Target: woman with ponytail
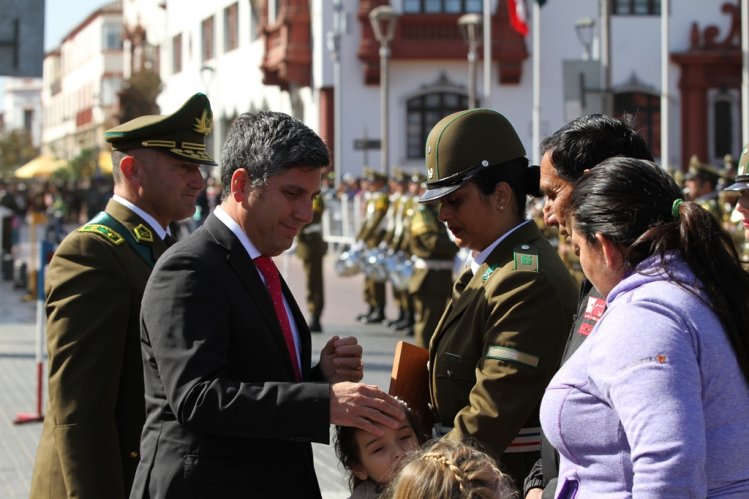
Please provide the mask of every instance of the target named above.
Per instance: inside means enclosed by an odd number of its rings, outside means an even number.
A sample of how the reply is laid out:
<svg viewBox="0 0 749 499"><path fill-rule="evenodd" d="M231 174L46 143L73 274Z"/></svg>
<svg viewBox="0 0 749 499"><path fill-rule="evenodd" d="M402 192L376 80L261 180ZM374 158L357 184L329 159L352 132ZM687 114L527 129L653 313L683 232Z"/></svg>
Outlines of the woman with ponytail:
<svg viewBox="0 0 749 499"><path fill-rule="evenodd" d="M607 160L588 172L575 187L568 212L572 243L587 277L607 300L607 310L582 347L567 361L550 383L542 402L541 419L544 432L560 453L560 471L556 497L695 497L749 497L749 282L749 275L742 270L730 237L709 213L693 202L683 202L681 190L661 168L649 161L618 157Z"/></svg>

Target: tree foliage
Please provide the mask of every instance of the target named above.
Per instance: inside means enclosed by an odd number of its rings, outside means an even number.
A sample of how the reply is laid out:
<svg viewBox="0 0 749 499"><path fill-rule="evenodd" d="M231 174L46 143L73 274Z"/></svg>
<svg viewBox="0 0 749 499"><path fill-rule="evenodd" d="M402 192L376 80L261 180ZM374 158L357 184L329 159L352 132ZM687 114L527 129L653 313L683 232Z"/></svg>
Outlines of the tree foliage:
<svg viewBox="0 0 749 499"><path fill-rule="evenodd" d="M39 155L39 149L33 146L31 136L26 130L21 129L0 132L0 175L4 176L8 176L12 175L14 170Z"/></svg>
<svg viewBox="0 0 749 499"><path fill-rule="evenodd" d="M156 99L162 89L162 83L158 74L150 70L145 69L140 71L133 73L129 79L125 81L119 94L120 110L118 117L120 123L145 115L159 114L159 108L156 103Z"/></svg>

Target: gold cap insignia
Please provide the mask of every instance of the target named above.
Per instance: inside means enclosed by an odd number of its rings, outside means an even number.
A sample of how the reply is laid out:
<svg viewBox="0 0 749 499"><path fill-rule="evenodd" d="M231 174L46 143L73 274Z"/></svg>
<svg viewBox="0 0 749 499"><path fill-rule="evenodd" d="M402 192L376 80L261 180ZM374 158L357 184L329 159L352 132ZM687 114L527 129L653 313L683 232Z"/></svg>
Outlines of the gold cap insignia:
<svg viewBox="0 0 749 499"><path fill-rule="evenodd" d="M211 133L212 129L213 121L212 116L207 109L204 109L201 118L195 118L195 122L194 131L202 134L207 135Z"/></svg>
<svg viewBox="0 0 749 499"><path fill-rule="evenodd" d="M142 242L151 243L154 241L152 232L149 228L142 224L140 224L134 228L133 231L135 237L138 242Z"/></svg>

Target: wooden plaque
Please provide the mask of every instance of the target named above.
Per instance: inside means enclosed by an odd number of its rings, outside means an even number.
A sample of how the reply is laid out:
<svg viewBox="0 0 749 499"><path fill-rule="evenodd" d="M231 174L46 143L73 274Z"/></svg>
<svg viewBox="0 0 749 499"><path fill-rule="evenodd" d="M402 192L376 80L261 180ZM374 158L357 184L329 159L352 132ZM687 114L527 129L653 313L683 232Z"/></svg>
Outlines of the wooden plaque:
<svg viewBox="0 0 749 499"><path fill-rule="evenodd" d="M425 432L430 435L433 422L433 416L429 406L430 399L429 386L429 377L427 365L429 360L429 354L428 350L400 340L396 346L389 390L389 394L406 401L421 421Z"/></svg>

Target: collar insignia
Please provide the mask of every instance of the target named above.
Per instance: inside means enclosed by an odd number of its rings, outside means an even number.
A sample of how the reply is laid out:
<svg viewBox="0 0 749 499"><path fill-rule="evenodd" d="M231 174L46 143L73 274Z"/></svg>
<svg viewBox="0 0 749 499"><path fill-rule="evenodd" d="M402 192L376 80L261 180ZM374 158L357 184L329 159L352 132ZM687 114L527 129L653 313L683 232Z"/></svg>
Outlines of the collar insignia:
<svg viewBox="0 0 749 499"><path fill-rule="evenodd" d="M147 227L143 224L140 224L134 228L133 231L135 237L138 242L152 243L154 240L152 231Z"/></svg>

